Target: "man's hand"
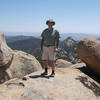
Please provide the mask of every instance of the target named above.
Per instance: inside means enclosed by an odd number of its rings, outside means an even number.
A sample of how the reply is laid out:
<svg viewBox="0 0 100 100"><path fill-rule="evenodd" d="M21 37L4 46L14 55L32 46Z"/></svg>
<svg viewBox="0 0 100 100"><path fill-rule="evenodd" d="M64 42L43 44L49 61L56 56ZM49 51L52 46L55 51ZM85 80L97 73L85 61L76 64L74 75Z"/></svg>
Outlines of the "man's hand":
<svg viewBox="0 0 100 100"><path fill-rule="evenodd" d="M54 51L54 52L58 52L58 48L56 47Z"/></svg>

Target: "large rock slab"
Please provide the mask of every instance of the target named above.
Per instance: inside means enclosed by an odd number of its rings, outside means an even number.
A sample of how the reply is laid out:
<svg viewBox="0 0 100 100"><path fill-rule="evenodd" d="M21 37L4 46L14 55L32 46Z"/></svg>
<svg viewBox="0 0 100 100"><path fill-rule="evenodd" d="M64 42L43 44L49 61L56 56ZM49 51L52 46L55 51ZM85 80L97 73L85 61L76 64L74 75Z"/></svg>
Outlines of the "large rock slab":
<svg viewBox="0 0 100 100"><path fill-rule="evenodd" d="M56 74L54 78L47 76L43 77L40 75L41 71L38 71L26 76L27 80L15 79L9 81L0 86L0 99L3 100L100 100L100 84L95 81L83 73L76 69L70 67L66 67L68 68L57 68L56 70ZM50 73L51 73L50 69L49 72Z"/></svg>
<svg viewBox="0 0 100 100"><path fill-rule="evenodd" d="M82 40L78 43L77 53L79 57L82 61L86 63L87 66L91 68L94 72L100 76L100 41L98 41L92 38L86 38Z"/></svg>
<svg viewBox="0 0 100 100"><path fill-rule="evenodd" d="M6 67L10 67L9 66L12 60L13 54L14 53L12 49L7 46L4 35L5 34L1 33L0 40L0 67L7 65L6 66Z"/></svg>
<svg viewBox="0 0 100 100"><path fill-rule="evenodd" d="M31 73L42 69L41 65L40 64L35 57L31 55L21 51L15 51L8 47L5 40L4 34L1 34L0 39L0 84L12 78L17 78L15 77L20 78L21 78L26 75Z"/></svg>
<svg viewBox="0 0 100 100"><path fill-rule="evenodd" d="M7 71L10 77L13 78L17 78L15 77L20 78L21 78L26 75L31 73L42 69L41 65L40 64L36 59L35 57L31 55L21 51L15 51L11 65L10 66L8 70L7 68Z"/></svg>

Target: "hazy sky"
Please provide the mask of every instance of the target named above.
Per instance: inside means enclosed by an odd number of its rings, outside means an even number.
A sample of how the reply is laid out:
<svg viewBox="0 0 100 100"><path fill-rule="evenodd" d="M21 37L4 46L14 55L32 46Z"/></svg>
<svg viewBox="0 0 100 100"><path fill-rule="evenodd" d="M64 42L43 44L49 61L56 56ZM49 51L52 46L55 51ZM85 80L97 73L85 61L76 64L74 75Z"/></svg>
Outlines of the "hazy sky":
<svg viewBox="0 0 100 100"><path fill-rule="evenodd" d="M81 32L82 33L86 33L99 34L100 32L100 0L0 0L0 31L9 32L41 32L44 28L48 27L45 25L45 21L50 18L50 19L54 19L56 22L55 28L59 30L62 33L66 33L73 32L71 33L77 32L77 33Z"/></svg>

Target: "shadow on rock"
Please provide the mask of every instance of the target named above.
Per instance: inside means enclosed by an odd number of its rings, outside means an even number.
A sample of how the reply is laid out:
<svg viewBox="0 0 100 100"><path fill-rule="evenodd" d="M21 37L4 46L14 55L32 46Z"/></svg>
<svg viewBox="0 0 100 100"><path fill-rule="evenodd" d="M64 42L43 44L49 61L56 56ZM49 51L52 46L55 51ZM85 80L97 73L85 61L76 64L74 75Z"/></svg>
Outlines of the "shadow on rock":
<svg viewBox="0 0 100 100"><path fill-rule="evenodd" d="M83 66L84 67L78 68L78 69L90 77L96 81L100 84L100 77L95 74L89 67Z"/></svg>
<svg viewBox="0 0 100 100"><path fill-rule="evenodd" d="M50 75L46 76L40 75L35 75L33 76L29 76L29 77L34 79L37 78L45 78L49 79L51 76Z"/></svg>
<svg viewBox="0 0 100 100"><path fill-rule="evenodd" d="M92 90L92 91L96 96L100 96L100 85L99 87L96 83L89 81L86 77L80 76L77 78L75 79L78 80L87 88L91 90Z"/></svg>
<svg viewBox="0 0 100 100"><path fill-rule="evenodd" d="M0 66L0 84L1 84L10 79L10 78L7 72L6 71L7 67L6 66L2 66L1 68Z"/></svg>

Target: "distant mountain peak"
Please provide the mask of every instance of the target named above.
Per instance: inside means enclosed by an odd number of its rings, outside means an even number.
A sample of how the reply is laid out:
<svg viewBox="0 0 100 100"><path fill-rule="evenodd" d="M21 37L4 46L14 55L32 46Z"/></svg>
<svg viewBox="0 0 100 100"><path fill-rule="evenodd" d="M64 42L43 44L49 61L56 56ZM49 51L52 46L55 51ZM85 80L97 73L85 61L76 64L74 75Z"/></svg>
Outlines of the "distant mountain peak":
<svg viewBox="0 0 100 100"><path fill-rule="evenodd" d="M99 40L100 40L100 38L96 39Z"/></svg>
<svg viewBox="0 0 100 100"><path fill-rule="evenodd" d="M73 38L69 36L67 39L71 39Z"/></svg>
<svg viewBox="0 0 100 100"><path fill-rule="evenodd" d="M77 42L71 37L69 37L65 39L64 42Z"/></svg>
<svg viewBox="0 0 100 100"><path fill-rule="evenodd" d="M62 36L61 40L64 40L68 37L73 37L71 38L75 40L78 41L84 38L88 37L92 37L96 39L99 37L100 37L100 35L92 34L79 33L63 33L62 35L61 33L61 38Z"/></svg>

